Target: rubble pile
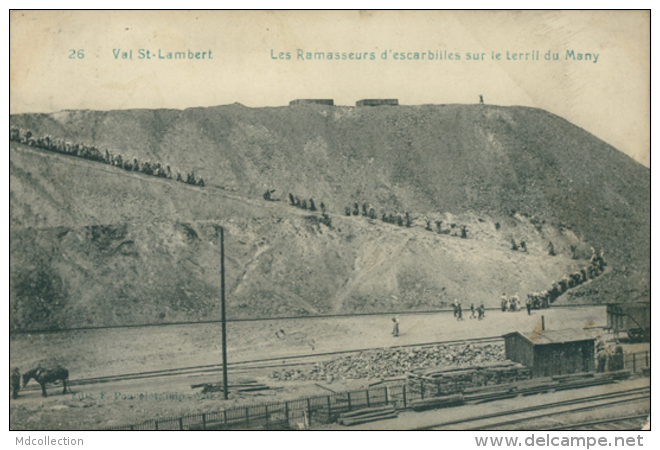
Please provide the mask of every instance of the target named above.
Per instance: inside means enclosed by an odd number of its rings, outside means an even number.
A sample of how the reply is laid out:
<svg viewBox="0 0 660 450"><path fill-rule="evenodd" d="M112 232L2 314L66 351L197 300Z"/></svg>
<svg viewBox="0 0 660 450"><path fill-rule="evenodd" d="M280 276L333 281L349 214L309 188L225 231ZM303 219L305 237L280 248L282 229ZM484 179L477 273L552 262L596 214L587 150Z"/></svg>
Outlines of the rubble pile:
<svg viewBox="0 0 660 450"><path fill-rule="evenodd" d="M394 377L424 369L441 365L465 367L482 365L487 363L505 360L504 344L468 345L459 346L438 346L371 350L327 361L319 362L310 369L295 369L276 371L272 372L270 377L281 381L295 381L310 380L331 382L338 379L357 379L366 378L370 379Z"/></svg>

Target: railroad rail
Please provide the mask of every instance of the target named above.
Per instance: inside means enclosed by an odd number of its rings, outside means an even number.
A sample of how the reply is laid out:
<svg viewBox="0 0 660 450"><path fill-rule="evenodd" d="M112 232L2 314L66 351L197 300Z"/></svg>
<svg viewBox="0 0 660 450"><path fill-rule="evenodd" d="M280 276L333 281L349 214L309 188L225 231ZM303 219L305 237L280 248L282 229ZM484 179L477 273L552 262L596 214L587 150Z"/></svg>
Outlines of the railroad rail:
<svg viewBox="0 0 660 450"><path fill-rule="evenodd" d="M453 309L449 308L417 311L399 311L341 314L270 317L242 318L226 319L227 323L257 322L268 321L291 320L300 320L359 317L378 316L399 316L447 314L453 313ZM78 327L59 329L39 329L17 330L10 330L10 335L16 335L46 333L63 333L77 331L89 331L110 329L131 328L141 328L175 326L190 325L221 324L221 319L216 320L196 321L186 321L159 323L117 325L86 327ZM572 304L570 305L553 305L551 309L565 309L599 307L603 305L593 304ZM584 329L606 329L605 325L586 327ZM496 312L500 310L499 306L485 309L485 310Z"/></svg>
<svg viewBox="0 0 660 450"><path fill-rule="evenodd" d="M438 345L453 346L469 344L479 344L502 343L504 339L500 336L445 341L442 341L384 347L375 347L320 353L313 353L234 362L227 363L228 371L235 373L263 369L293 366L313 365L322 360L330 359L334 356L356 354L361 352L379 350L385 348L391 349L410 348L420 348ZM69 380L68 386L76 386L150 378L186 375L193 375L222 372L222 364L207 365L186 367L106 376L75 379ZM27 391L41 389L36 384L22 388Z"/></svg>
<svg viewBox="0 0 660 450"><path fill-rule="evenodd" d="M549 431L615 431L629 431L640 430L647 421L649 413L641 414L593 421L576 423L568 425L564 425L547 429Z"/></svg>
<svg viewBox="0 0 660 450"><path fill-rule="evenodd" d="M650 399L650 387L641 387L617 392L609 393L539 405L507 411L492 413L419 427L413 430L439 430L451 426L462 425L492 419L499 419L497 422L474 427L466 426L465 429L480 430L497 429L502 426L513 425L543 417L584 411L643 400ZM502 419L520 414L528 414L539 411L545 411L541 414L506 420ZM564 409L560 411L551 412L547 411L556 408L563 408L569 406L578 406L574 408Z"/></svg>

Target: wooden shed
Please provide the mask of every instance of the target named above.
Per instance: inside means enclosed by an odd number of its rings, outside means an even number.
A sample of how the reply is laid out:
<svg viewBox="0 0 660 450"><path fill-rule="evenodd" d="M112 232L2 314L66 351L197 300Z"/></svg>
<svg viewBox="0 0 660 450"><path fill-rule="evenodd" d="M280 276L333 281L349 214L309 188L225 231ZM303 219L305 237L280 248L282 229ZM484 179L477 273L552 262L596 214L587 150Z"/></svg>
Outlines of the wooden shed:
<svg viewBox="0 0 660 450"><path fill-rule="evenodd" d="M533 377L539 377L568 374L583 372L590 372L595 370L595 338L588 335L585 331L570 329L568 330L536 331L524 334L519 332L514 332L504 335L506 358L512 361L521 363L530 369Z"/></svg>

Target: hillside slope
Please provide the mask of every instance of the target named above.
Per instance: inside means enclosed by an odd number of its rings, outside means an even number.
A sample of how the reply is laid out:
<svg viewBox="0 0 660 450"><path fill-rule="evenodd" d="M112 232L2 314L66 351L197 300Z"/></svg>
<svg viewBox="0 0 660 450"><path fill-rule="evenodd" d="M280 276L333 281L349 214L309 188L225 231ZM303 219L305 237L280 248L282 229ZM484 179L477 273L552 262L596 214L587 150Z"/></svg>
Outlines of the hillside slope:
<svg viewBox="0 0 660 450"><path fill-rule="evenodd" d="M581 259L590 256L590 245L605 252L609 272L565 295L562 301L604 301L627 300L650 294L650 171L578 127L546 112L528 108L460 105L362 108L310 106L256 109L234 105L181 111L69 111L48 115L12 115L11 125L104 148L129 157L162 162L202 175L209 185L203 189L12 143L10 147L11 303L13 328L110 324L217 318L218 276L218 224L226 227L230 314L235 317L433 308L457 297L494 306L501 292L522 294L548 288L551 282L587 263L571 258L570 245L577 246ZM321 215L260 199L265 187L273 187L283 199L289 192L327 204L333 222L330 227L319 222ZM371 205L379 212L410 213L416 220L410 229L360 217L343 217L343 209L357 201ZM423 230L427 220L468 225L467 240ZM509 239L526 240L529 253L510 252ZM545 248L551 240L559 254L549 257Z"/></svg>

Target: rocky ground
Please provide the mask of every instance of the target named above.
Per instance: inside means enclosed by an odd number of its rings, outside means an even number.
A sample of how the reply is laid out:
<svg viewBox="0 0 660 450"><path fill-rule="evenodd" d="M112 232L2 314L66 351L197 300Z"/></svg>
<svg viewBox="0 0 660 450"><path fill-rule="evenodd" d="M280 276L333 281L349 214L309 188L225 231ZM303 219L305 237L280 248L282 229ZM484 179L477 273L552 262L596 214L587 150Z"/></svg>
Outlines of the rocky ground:
<svg viewBox="0 0 660 450"><path fill-rule="evenodd" d="M314 380L331 382L338 379L359 379L363 378L374 379L398 376L421 369L442 365L463 367L480 365L486 363L505 360L503 344L468 345L458 346L435 345L430 347L414 348L381 349L364 352L319 363L307 370L302 369L274 371L269 375L272 379L281 381Z"/></svg>

